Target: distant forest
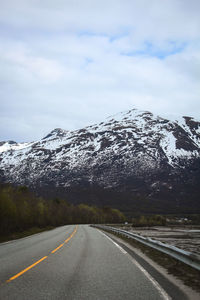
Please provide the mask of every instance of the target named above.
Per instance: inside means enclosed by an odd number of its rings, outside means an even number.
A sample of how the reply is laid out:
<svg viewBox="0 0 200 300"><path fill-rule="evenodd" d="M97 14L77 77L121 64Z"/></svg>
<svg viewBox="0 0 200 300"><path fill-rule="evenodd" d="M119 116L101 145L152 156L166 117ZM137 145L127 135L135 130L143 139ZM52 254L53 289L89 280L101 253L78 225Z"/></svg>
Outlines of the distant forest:
<svg viewBox="0 0 200 300"><path fill-rule="evenodd" d="M43 228L50 226L54 227L67 224L79 224L102 223L117 223L124 222L125 218L123 214L119 210L108 207L99 208L95 206L90 206L85 204L73 205L64 200L57 198L49 199L47 200L41 197L37 197L24 186L17 187L7 184L0 184L0 235L5 236L17 232L21 232L34 227Z"/></svg>

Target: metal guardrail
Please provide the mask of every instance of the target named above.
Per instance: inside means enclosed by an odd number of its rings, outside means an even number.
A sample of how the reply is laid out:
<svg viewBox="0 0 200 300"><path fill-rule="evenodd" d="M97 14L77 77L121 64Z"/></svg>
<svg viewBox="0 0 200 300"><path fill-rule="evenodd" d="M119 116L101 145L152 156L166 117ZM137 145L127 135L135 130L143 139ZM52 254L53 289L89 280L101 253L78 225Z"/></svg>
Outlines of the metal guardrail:
<svg viewBox="0 0 200 300"><path fill-rule="evenodd" d="M133 233L120 229L115 228L110 226L100 225L92 225L90 226L94 227L119 234L128 238L130 238L142 243L148 246L166 254L198 270L200 270L200 256L168 244L163 243L159 241Z"/></svg>

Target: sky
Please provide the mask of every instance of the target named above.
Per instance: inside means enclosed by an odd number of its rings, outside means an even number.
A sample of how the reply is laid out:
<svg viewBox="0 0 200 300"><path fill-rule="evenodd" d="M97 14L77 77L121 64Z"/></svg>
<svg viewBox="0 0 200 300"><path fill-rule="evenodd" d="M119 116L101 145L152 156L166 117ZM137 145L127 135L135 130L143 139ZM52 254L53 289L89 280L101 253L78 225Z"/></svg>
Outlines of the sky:
<svg viewBox="0 0 200 300"><path fill-rule="evenodd" d="M169 114L187 115L200 119L200 0L59 0L0 0L0 140L12 140L20 142L31 141L39 139L55 128L74 130L105 120L108 116L134 108L150 111L158 115Z"/></svg>

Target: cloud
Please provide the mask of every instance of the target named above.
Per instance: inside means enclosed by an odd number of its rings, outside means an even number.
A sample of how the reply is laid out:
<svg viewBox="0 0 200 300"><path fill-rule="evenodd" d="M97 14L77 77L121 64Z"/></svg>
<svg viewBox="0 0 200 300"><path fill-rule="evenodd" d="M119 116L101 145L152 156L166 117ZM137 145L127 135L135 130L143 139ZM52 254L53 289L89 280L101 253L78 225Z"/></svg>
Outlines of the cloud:
<svg viewBox="0 0 200 300"><path fill-rule="evenodd" d="M20 1L15 2L9 0L1 2L0 19L0 110L2 134L0 139L31 140L41 137L53 128L58 127L71 130L97 122L110 115L136 106L141 109L150 110L158 114L165 112L185 114L189 114L198 117L200 106L199 101L200 89L199 85L200 71L200 22L198 13L200 5L198 0L175 0L161 1L157 0L147 1L143 0L137 1L49 1Z"/></svg>

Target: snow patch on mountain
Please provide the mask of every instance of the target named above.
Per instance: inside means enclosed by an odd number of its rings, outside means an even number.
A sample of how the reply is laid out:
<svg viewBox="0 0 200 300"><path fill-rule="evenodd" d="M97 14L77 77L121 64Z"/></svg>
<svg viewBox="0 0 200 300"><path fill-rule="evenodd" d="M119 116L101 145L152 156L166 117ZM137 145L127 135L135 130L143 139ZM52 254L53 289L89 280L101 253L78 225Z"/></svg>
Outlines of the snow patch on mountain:
<svg viewBox="0 0 200 300"><path fill-rule="evenodd" d="M1 142L0 145L0 153L3 152L13 150L13 151L16 150L21 150L25 148L29 147L34 143L18 143L11 141L7 141L9 142Z"/></svg>

